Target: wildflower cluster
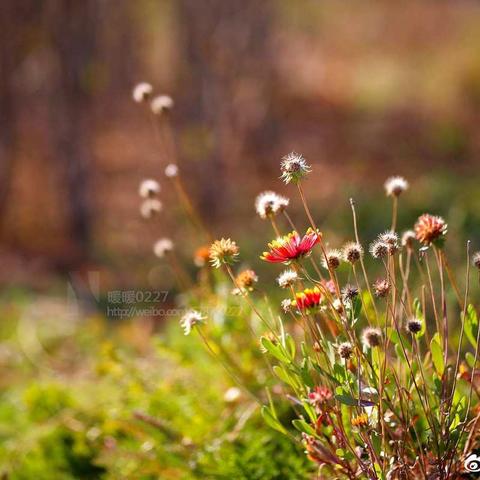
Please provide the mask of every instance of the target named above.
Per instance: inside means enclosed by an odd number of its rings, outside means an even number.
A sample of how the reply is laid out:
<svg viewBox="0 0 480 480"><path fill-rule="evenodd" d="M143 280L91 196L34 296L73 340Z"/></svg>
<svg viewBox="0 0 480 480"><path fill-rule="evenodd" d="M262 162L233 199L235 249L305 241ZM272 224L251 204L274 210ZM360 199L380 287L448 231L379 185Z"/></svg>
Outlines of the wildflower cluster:
<svg viewBox="0 0 480 480"><path fill-rule="evenodd" d="M411 221L403 233L397 230L397 212L401 198L409 188L408 182L400 176L390 177L383 185L392 205L392 221L385 231L366 242L360 238L355 205L351 200L352 228L343 245L332 245L318 227L301 186L313 170L302 155L291 152L282 159L280 169L282 182L297 188L309 227L305 232L296 228L288 213L289 199L272 191L262 192L254 201L257 214L271 223L274 236L260 258L274 269L280 264L288 268L274 272L275 282L270 286L284 293L282 302L264 288L254 270L247 268L235 269L241 253L235 240L227 237L213 240L208 230L203 232L211 242L198 248L193 256L195 265L202 268L201 287L188 289L184 298L193 306L220 293L214 282L232 282L223 303L238 302L245 307L240 317L245 334L261 340L251 355L265 355L269 366L253 387L247 380L252 376L235 357L231 331L222 339L209 317L192 308L181 318L181 325L186 335L196 328L208 351L219 359L236 383L256 401L263 403L262 414L267 424L282 434L292 435L292 428L298 431L296 437L304 446L307 457L332 478L359 479L460 479L466 454L479 446L478 388L475 378L479 349L479 324L475 308L468 303L470 263L480 270L480 254L475 254L467 264L464 294L460 294L458 281L449 267L445 245L448 224L439 215L425 214ZM174 161L166 167L166 176L173 179L178 194L195 227L203 226L178 179L178 170ZM149 180L140 187L141 197L148 201L158 195L159 187ZM279 415L275 404L282 403L296 417L290 425ZM156 243L155 254L162 257L174 247L165 240ZM284 388L261 390L269 371L276 375L269 382L282 383ZM158 97L153 111L160 114L174 104ZM136 101L145 102L152 91L143 86L133 95ZM244 358L246 341L240 340L239 359ZM215 309L215 320L218 326L219 316ZM280 393L272 398L271 391Z"/></svg>

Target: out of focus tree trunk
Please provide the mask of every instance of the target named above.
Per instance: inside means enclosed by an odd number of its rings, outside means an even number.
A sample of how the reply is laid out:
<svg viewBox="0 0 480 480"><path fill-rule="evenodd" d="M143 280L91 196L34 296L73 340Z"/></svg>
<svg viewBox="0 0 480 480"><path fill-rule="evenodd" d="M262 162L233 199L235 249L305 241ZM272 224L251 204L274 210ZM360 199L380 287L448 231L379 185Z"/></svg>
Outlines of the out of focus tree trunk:
<svg viewBox="0 0 480 480"><path fill-rule="evenodd" d="M15 56L16 50L16 33L20 29L15 14L16 9L13 1L6 0L2 4L0 18L0 32L2 32L2 40L0 43L0 224L3 230L4 226L3 221L5 214L11 176L15 155L14 149L15 139L15 98L13 88L13 82L12 78L16 62Z"/></svg>
<svg viewBox="0 0 480 480"><path fill-rule="evenodd" d="M66 198L67 220L72 249L69 268L75 268L88 259L91 236L92 202L91 176L92 162L91 142L92 140L91 91L94 87L95 69L94 59L98 19L98 0L48 0L46 15L47 30L51 36L52 49L56 63L56 71L51 86L50 100L51 132L56 159L63 182Z"/></svg>
<svg viewBox="0 0 480 480"><path fill-rule="evenodd" d="M244 172L255 171L255 165L249 164L252 158L249 154L253 151L261 155L262 149L259 132L270 112L271 90L273 71L270 38L272 15L272 6L270 1L245 0L241 1L207 0L200 2L196 0L179 0L178 5L178 22L180 30L180 58L185 61L181 64L180 101L180 115L184 120L183 128L205 127L212 136L211 146L206 157L197 168L195 177L202 186L202 202L214 217L224 205L227 189L223 183L228 165L245 166ZM273 141L274 132L270 131L268 140Z"/></svg>

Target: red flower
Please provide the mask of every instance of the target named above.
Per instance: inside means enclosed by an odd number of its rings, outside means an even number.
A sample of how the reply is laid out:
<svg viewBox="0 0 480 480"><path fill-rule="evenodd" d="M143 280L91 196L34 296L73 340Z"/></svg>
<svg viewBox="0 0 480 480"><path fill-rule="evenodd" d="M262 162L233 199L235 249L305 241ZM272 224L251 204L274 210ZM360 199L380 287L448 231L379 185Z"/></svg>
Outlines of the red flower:
<svg viewBox="0 0 480 480"><path fill-rule="evenodd" d="M303 238L295 231L292 232L282 237L280 237L268 244L269 252L264 252L260 259L273 263L283 263L287 264L296 259L309 255L314 247L321 239L321 233L310 228L309 228Z"/></svg>
<svg viewBox="0 0 480 480"><path fill-rule="evenodd" d="M302 292L297 293L294 300L299 310L310 310L318 307L321 301L321 293L319 287L315 287L312 289L306 289Z"/></svg>

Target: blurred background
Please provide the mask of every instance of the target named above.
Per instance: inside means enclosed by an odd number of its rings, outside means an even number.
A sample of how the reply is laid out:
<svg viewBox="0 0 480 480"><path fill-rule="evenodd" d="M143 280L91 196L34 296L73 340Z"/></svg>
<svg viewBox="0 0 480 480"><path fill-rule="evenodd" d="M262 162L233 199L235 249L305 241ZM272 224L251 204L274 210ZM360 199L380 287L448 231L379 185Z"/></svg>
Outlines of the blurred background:
<svg viewBox="0 0 480 480"><path fill-rule="evenodd" d="M302 453L303 448L268 428L251 402L232 389L232 380L206 352L197 335L183 337L175 310L164 316L137 313L127 320L108 313L112 292L169 292L161 307L168 308L184 303L167 264L154 256L151 248L158 237L172 237L179 262L192 279L200 276L192 252L209 241L192 228L164 172L166 161L157 140L150 106L132 101L132 88L141 81L151 82L155 94L169 94L176 102L170 114L182 179L214 237L234 237L241 249L242 266L255 267L263 286L277 301L273 280L279 272L257 259L272 236L271 226L256 215L253 203L258 192L271 189L291 198L290 214L301 228L308 225L295 188L280 181L280 158L294 149L305 156L313 171L303 184L313 212L330 246L338 247L353 236L349 197L355 198L364 246L390 224L391 202L385 196L382 183L391 175L404 175L412 186L400 199L399 230L410 228L420 213L440 214L448 221L448 260L463 276L465 239L472 239L472 252L480 247L478 188L480 177L480 3L474 0L345 2L322 0L2 0L0 10L0 391L0 477L11 480L91 479L312 479L312 465ZM208 329L248 372L253 388L260 390L272 380L242 315L230 316L221 310ZM140 217L139 183L147 177L160 181L163 210L151 223ZM217 291L208 293L220 308L235 302L219 275ZM477 283L472 288L474 302L480 294Z"/></svg>
<svg viewBox="0 0 480 480"><path fill-rule="evenodd" d="M163 167L155 141L149 112L131 101L131 89L140 81L152 82L156 92L171 95L175 102L172 118L183 176L194 199L216 235L232 235L249 246L251 228L266 232L255 237L255 253L259 250L258 239L267 240L271 233L254 214L253 201L259 190L272 189L294 195L279 181L279 159L293 149L303 154L315 169L305 186L317 216L334 225L349 215L348 197L353 195L362 205L380 199L383 179L392 174L405 175L414 186L408 196L418 209L430 207L443 215L454 190L466 196L466 183L476 185L480 145L479 115L480 93L480 6L477 1L377 2L368 3L304 0L227 1L221 0L87 0L7 1L2 2L0 56L0 234L1 282L48 290L57 277L87 270L101 271L101 288L144 281L152 265L151 244L157 236L176 234L190 250L196 243L180 216L175 201L164 201L166 208L154 232L147 230L138 213L138 183L147 176L163 181ZM376 229L365 206L364 229ZM476 187L468 196L476 197ZM463 197L458 201L475 203Z"/></svg>

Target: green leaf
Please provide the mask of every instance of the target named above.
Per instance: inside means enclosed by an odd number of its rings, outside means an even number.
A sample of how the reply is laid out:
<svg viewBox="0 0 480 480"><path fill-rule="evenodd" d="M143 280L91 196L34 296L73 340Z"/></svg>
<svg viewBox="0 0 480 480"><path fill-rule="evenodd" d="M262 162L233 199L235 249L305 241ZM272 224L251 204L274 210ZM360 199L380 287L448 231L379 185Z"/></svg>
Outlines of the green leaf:
<svg viewBox="0 0 480 480"><path fill-rule="evenodd" d="M474 367L475 361L475 357L471 352L467 352L465 355L466 360L468 365L472 368Z"/></svg>
<svg viewBox="0 0 480 480"><path fill-rule="evenodd" d="M264 405L261 410L261 414L265 422L272 428L286 435L287 434L287 430L285 429L274 415L268 406Z"/></svg>
<svg viewBox="0 0 480 480"><path fill-rule="evenodd" d="M295 342L291 335L287 334L286 337L286 349L289 354L292 361L295 359L296 347Z"/></svg>
<svg viewBox="0 0 480 480"><path fill-rule="evenodd" d="M312 436L316 436L316 432L315 431L308 423L301 419L296 419L292 421L293 426L298 430L301 432L305 433Z"/></svg>
<svg viewBox="0 0 480 480"><path fill-rule="evenodd" d="M298 388L299 386L296 375L290 372L289 372L284 368L281 366L277 365L272 367L275 374L279 377L280 380L294 388Z"/></svg>
<svg viewBox="0 0 480 480"><path fill-rule="evenodd" d="M287 363L291 363L291 361L288 357L284 352L281 345L274 345L272 341L265 337L261 337L261 343L264 348L271 354L276 358L282 362Z"/></svg>
<svg viewBox="0 0 480 480"><path fill-rule="evenodd" d="M347 394L336 394L335 397L338 401L346 405L350 406L354 406L358 405L358 401L354 399L354 398Z"/></svg>
<svg viewBox="0 0 480 480"><path fill-rule="evenodd" d="M472 304L468 304L467 310L464 322L464 328L465 334L470 342L475 349L477 341L476 339L478 330L478 319L477 314Z"/></svg>
<svg viewBox="0 0 480 480"><path fill-rule="evenodd" d="M436 370L440 377L443 375L445 367L444 363L442 345L441 347L440 338L438 332L437 332L430 342L430 347L432 358L433 363Z"/></svg>

